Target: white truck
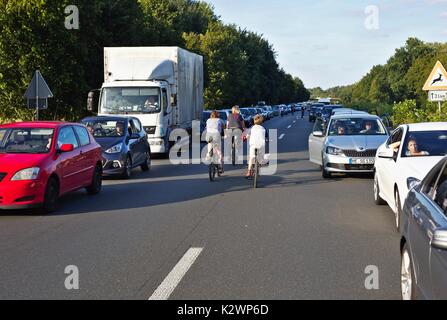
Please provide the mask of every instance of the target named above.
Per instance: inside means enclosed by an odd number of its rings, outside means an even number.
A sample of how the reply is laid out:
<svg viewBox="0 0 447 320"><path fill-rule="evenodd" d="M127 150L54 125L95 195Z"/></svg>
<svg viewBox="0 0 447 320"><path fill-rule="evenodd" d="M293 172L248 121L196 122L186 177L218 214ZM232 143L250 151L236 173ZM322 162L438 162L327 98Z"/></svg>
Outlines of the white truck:
<svg viewBox="0 0 447 320"><path fill-rule="evenodd" d="M104 82L100 90L98 116L117 115L131 115L137 117L141 122L147 134L152 153L168 153L170 145L169 136L172 130L180 128L190 131L192 127L192 120L200 120L203 109L203 57L185 50L178 47L105 47L104 52ZM92 91L89 95L89 109L92 110Z"/></svg>

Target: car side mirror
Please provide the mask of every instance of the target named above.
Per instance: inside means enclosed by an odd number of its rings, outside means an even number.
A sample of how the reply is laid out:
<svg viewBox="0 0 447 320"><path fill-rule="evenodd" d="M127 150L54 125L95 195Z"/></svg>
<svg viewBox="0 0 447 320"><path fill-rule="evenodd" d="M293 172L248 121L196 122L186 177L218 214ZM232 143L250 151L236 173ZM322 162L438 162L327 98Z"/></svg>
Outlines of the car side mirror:
<svg viewBox="0 0 447 320"><path fill-rule="evenodd" d="M447 250L447 230L443 229L437 229L439 230L435 230L432 238L431 245L432 247L436 249Z"/></svg>
<svg viewBox="0 0 447 320"><path fill-rule="evenodd" d="M313 134L313 136L318 137L323 137L324 135L322 131L315 131L311 134Z"/></svg>
<svg viewBox="0 0 447 320"><path fill-rule="evenodd" d="M58 151L61 153L64 153L73 151L74 149L74 148L73 144L63 144L59 147Z"/></svg>
<svg viewBox="0 0 447 320"><path fill-rule="evenodd" d="M407 184L408 190L411 190L418 185L421 181L418 179L413 177L409 177L407 180Z"/></svg>

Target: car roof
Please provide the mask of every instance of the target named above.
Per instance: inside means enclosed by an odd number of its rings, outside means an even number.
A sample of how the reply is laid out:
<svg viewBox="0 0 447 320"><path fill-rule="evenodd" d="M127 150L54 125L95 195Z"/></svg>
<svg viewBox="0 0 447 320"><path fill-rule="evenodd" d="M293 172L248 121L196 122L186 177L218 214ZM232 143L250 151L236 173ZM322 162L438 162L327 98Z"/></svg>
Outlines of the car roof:
<svg viewBox="0 0 447 320"><path fill-rule="evenodd" d="M78 123L74 123L57 121L32 121L28 122L18 122L1 125L0 124L0 128L25 128L23 127L30 128L53 128L53 129L61 127L65 125L79 125Z"/></svg>
<svg viewBox="0 0 447 320"><path fill-rule="evenodd" d="M347 114L345 113L333 115L331 119L335 119L333 120L339 119L343 119L347 117L354 118L368 119L373 120L377 120L375 119L381 120L379 116L369 114L365 112L361 113L359 113Z"/></svg>
<svg viewBox="0 0 447 320"><path fill-rule="evenodd" d="M411 131L428 131L447 130L447 122L432 122L430 123L421 123L409 124L407 125L410 132Z"/></svg>

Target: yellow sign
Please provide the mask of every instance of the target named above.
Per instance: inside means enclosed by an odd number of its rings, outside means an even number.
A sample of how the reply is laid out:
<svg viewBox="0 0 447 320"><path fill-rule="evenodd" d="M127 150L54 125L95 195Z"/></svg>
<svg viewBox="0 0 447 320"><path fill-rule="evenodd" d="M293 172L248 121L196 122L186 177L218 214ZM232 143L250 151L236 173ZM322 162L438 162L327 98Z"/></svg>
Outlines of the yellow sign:
<svg viewBox="0 0 447 320"><path fill-rule="evenodd" d="M426 82L423 88L424 91L440 91L447 90L447 73L440 61L437 61L437 62L434 68Z"/></svg>

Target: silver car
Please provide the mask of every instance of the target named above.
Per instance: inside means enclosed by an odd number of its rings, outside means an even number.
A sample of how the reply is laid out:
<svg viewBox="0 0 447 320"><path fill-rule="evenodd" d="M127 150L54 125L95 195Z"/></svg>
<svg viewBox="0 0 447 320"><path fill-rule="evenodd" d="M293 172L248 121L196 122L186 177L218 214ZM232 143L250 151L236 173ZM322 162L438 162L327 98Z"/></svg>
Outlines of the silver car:
<svg viewBox="0 0 447 320"><path fill-rule="evenodd" d="M416 178L409 177L407 183L410 190L401 214L401 239L400 243L401 255L401 291L403 300L426 299L447 299L447 170L447 156L434 167L420 183Z"/></svg>
<svg viewBox="0 0 447 320"><path fill-rule="evenodd" d="M364 113L355 113L351 114L344 114L334 115L327 124L323 119L317 119L312 133L309 137L309 145L310 161L321 166L322 170L322 174L324 178L330 178L333 173L366 173L373 172L376 153L379 146L387 140L389 134L379 117Z"/></svg>

